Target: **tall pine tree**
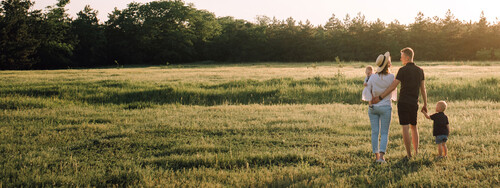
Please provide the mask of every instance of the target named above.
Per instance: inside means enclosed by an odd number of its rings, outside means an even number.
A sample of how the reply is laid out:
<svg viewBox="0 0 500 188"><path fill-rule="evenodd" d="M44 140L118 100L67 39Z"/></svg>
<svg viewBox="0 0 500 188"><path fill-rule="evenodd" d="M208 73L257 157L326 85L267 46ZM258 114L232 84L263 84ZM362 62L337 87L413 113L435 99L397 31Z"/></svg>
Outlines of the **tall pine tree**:
<svg viewBox="0 0 500 188"><path fill-rule="evenodd" d="M78 39L79 43L76 45L73 58L77 65L81 67L90 67L94 66L103 65L106 60L105 47L106 43L106 39L104 33L104 28L100 25L97 16L97 11L92 9L88 4L84 9L77 14L78 16L72 23L72 31Z"/></svg>
<svg viewBox="0 0 500 188"><path fill-rule="evenodd" d="M29 15L29 8L34 4L29 0L6 0L1 2L2 6L0 14L0 69L29 69L32 65L36 63L36 58L34 56L39 45L39 41L34 37L30 26L30 19L32 19Z"/></svg>
<svg viewBox="0 0 500 188"><path fill-rule="evenodd" d="M76 36L71 31L71 19L67 13L65 7L69 2L69 0L58 0L58 3L54 6L49 7L48 12L42 15L42 21L37 25L32 25L36 28L37 34L41 40L41 44L36 55L40 57L40 62L34 67L41 69L66 68L78 65L72 61L75 46L78 42Z"/></svg>

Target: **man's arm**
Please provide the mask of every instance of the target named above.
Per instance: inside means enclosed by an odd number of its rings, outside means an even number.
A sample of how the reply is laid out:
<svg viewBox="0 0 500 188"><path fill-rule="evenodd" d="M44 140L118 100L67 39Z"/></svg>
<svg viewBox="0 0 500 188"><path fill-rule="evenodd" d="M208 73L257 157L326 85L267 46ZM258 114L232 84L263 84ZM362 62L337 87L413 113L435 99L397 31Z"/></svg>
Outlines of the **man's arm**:
<svg viewBox="0 0 500 188"><path fill-rule="evenodd" d="M428 112L426 111L428 111L427 108L427 96L425 84L425 80L422 80L421 82L421 86L420 88L422 97L424 104L423 108L422 106L422 111Z"/></svg>
<svg viewBox="0 0 500 188"><path fill-rule="evenodd" d="M396 88L400 82L398 79L395 79L392 83L380 96L381 98L385 98L388 95L395 89L396 89ZM372 99L372 104L376 104L376 103L380 102L380 100L378 96L374 96Z"/></svg>

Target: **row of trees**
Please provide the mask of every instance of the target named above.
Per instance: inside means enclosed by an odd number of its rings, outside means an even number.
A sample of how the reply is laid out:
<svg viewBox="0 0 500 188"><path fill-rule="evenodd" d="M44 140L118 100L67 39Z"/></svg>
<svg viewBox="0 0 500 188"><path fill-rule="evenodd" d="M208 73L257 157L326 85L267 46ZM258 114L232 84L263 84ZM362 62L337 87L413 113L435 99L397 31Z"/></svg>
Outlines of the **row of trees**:
<svg viewBox="0 0 500 188"><path fill-rule="evenodd" d="M257 17L256 22L251 22L230 17L217 17L208 11L195 9L192 4L186 4L180 0L167 0L151 2L146 4L131 3L123 10L116 9L108 16L109 20L102 24L97 18L98 12L87 6L72 20L64 10L70 0L59 0L57 4L44 10L29 10L34 4L29 0L2 0L0 11L0 69L45 69L75 67L91 67L117 64L152 64L181 63L206 60L239 62L258 61L333 61L337 58L346 61L372 61L379 54L389 50L397 58L399 49L409 46L415 49L417 60L495 60L500 58L500 23L489 23L482 14L476 23L457 20L449 10L443 18L436 17L430 18L420 13L416 16L414 23L406 25L397 22L385 23L379 20L370 23L363 15L359 14L352 18L348 15L342 19L332 16L325 25L315 26L307 22L298 22L291 18L279 20L263 16Z"/></svg>

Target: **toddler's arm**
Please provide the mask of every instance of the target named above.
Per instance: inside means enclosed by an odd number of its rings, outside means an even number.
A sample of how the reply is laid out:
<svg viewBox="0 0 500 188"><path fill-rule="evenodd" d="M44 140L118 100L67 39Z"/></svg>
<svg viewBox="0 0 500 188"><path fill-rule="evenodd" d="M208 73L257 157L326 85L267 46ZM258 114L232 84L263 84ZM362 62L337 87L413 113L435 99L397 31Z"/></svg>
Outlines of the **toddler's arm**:
<svg viewBox="0 0 500 188"><path fill-rule="evenodd" d="M421 111L427 119L431 119L429 115L428 116L427 112L422 109Z"/></svg>

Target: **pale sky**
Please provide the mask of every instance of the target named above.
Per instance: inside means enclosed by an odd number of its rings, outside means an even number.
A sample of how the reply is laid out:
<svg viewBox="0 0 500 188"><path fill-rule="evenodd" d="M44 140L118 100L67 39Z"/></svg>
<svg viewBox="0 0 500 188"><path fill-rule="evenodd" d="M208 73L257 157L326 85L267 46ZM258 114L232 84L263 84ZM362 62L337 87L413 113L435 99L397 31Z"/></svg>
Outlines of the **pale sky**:
<svg viewBox="0 0 500 188"><path fill-rule="evenodd" d="M356 16L360 12L364 15L368 21L374 21L378 18L387 23L397 20L404 24L413 23L418 12L423 12L425 17L432 17L436 16L443 18L448 8L460 21L478 21L482 10L490 23L496 23L500 17L500 1L496 0L409 0L382 0L378 1L370 0L183 0L187 3L193 3L197 9L204 9L214 13L217 17L228 16L232 16L238 19L243 19L254 22L257 15L263 15L276 18L282 20L291 17L298 21L303 21L308 20L314 25L324 25L334 13L338 19L343 19L347 13L351 18ZM116 7L120 10L126 8L128 4L134 0L71 0L69 5L66 6L70 15L75 18L77 12L83 10L84 6L88 4L93 8L99 11L99 18L101 22L106 21L109 13ZM58 0L31 0L35 2L34 9L42 9L49 5L55 5ZM134 2L144 3L150 2L154 0L136 0Z"/></svg>

